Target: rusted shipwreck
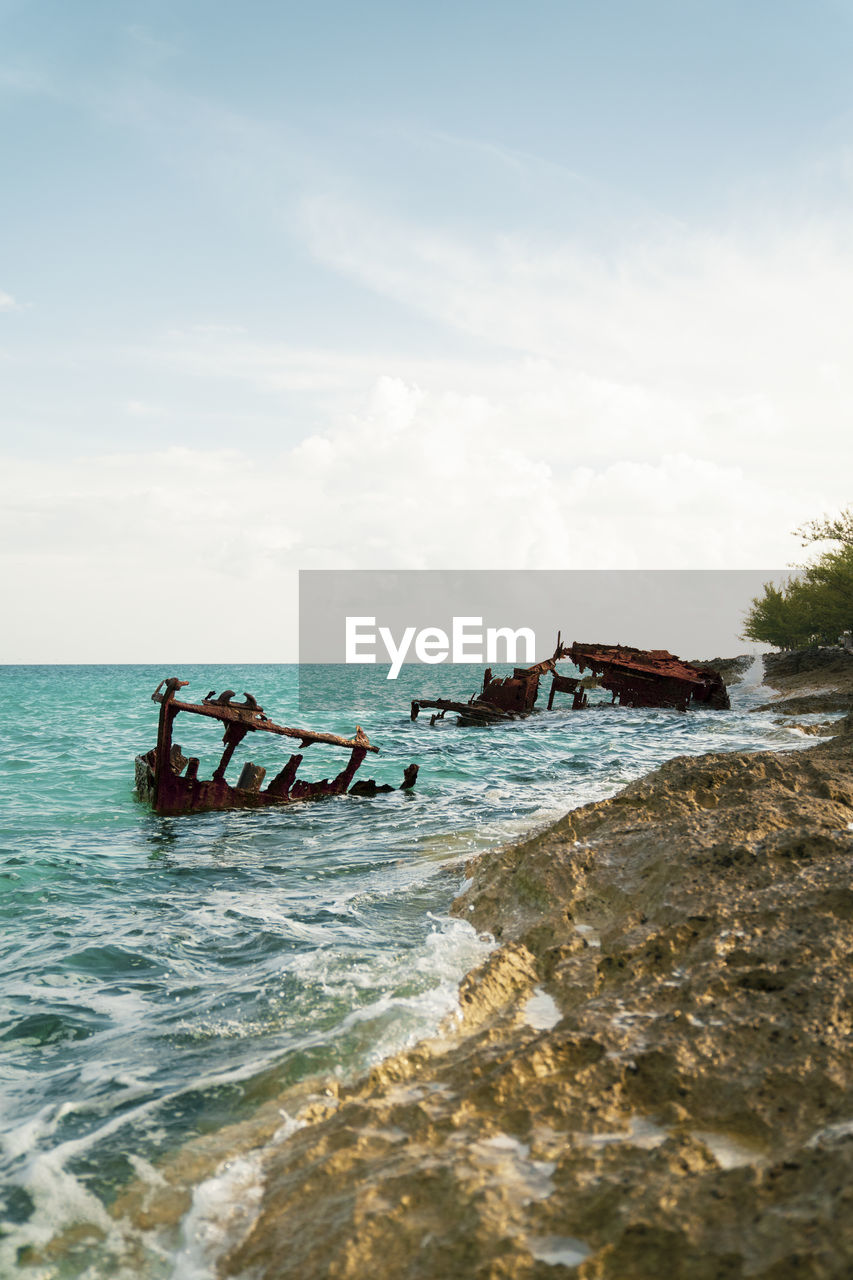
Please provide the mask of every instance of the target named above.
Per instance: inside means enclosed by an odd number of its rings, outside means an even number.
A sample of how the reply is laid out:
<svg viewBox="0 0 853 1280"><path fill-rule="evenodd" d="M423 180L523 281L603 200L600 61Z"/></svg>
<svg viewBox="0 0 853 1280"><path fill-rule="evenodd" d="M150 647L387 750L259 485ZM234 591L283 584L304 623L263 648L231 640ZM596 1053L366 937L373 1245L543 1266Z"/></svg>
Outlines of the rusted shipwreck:
<svg viewBox="0 0 853 1280"><path fill-rule="evenodd" d="M459 725L468 726L492 724L526 717L534 710L541 678L550 671L561 687L577 689L581 681L558 678L556 674L556 663L568 654L558 634L556 649L551 657L528 667L514 669L511 676L495 677L490 667L485 670L482 689L465 702L442 699L430 700L418 699L411 702L411 719L416 720L423 709L434 710L430 723L444 719L448 711L457 714Z"/></svg>
<svg viewBox="0 0 853 1280"><path fill-rule="evenodd" d="M235 701L234 691L228 689L217 697L214 689L199 703L183 702L174 695L189 683L173 677L160 682L151 699L160 704L157 746L135 758L137 795L161 815L174 815L240 808L261 808L344 794L369 796L396 789L369 779L352 782L367 753L380 752L360 726L351 740L334 734L277 725L269 719L252 695L244 694L244 701ZM333 778L310 782L295 777L304 755L293 754L264 790L260 789L267 769L249 762L245 763L234 786L224 777L236 748L248 734L261 732L297 740L301 750L318 743L351 751L346 767ZM174 719L183 712L219 721L225 726L223 737L224 749L211 779L199 779L199 757L186 757L173 739ZM419 767L411 763L405 770L400 790L414 787Z"/></svg>
<svg viewBox="0 0 853 1280"><path fill-rule="evenodd" d="M729 709L730 702L724 681L719 672L701 668L685 662L665 650L644 650L620 645L583 644L575 642L564 654L581 671L589 670L597 679L598 684L612 693L612 703L633 707L671 707L685 712L690 706L702 706L713 709Z"/></svg>
<svg viewBox="0 0 853 1280"><path fill-rule="evenodd" d="M466 702L443 699L411 701L411 719L416 720L421 710L432 709L431 725L443 719L448 712L455 713L461 726L484 725L526 717L534 711L541 678L550 672L552 677L547 705L548 711L553 708L556 693L572 694L571 709L579 710L616 704L631 707L667 707L685 711L691 706L703 706L713 709L728 709L730 704L725 684L720 673L687 663L665 650L642 650L628 646L573 643L571 647L563 646L558 633L557 647L550 658L526 668L515 668L511 676L494 678L491 668L485 670L482 689ZM590 704L587 689L589 685L601 686L612 694L610 703L599 701ZM571 661L581 673L592 672L589 678L562 675L556 670L559 661Z"/></svg>

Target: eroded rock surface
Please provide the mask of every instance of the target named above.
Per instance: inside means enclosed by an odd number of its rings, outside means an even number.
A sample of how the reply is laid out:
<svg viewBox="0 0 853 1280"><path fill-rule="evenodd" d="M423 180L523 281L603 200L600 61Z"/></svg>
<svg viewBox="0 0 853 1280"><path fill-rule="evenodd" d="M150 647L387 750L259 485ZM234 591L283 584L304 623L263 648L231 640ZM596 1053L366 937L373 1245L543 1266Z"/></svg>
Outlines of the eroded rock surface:
<svg viewBox="0 0 853 1280"><path fill-rule="evenodd" d="M766 654L763 659L765 671L764 683L777 690L771 701L756 709L776 711L785 715L797 715L806 713L849 711L853 708L853 653L839 647Z"/></svg>
<svg viewBox="0 0 853 1280"><path fill-rule="evenodd" d="M703 670L711 670L719 673L728 687L741 683L746 672L752 667L754 659L750 653L731 658L723 658L717 657L707 660L694 660L691 664Z"/></svg>
<svg viewBox="0 0 853 1280"><path fill-rule="evenodd" d="M269 1150L258 1216L245 1238L221 1263L221 1275L310 1280L434 1280L452 1277L545 1279L572 1272L586 1280L846 1277L853 1273L853 738L848 719L838 737L801 753L680 757L610 800L574 811L548 830L511 847L485 854L467 869L471 885L453 908L501 944L461 988L461 1017L442 1037L383 1063L365 1080L308 1113L305 1127Z"/></svg>

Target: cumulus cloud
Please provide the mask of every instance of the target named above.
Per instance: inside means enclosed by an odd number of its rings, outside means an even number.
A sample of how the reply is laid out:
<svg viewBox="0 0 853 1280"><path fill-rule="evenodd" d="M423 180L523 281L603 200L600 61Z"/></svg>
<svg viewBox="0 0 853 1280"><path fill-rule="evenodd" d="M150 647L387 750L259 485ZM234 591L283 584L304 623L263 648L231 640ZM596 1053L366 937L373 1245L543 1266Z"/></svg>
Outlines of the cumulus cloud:
<svg viewBox="0 0 853 1280"><path fill-rule="evenodd" d="M413 355L400 343L355 352L258 340L240 326L185 329L135 355L140 363L191 379L213 405L223 378L265 394L271 407L298 393L307 411L288 448L274 435L263 447L243 445L239 418L228 427L239 448L155 449L48 462L7 457L2 471L4 576L11 589L35 601L7 626L7 660L290 660L295 657L296 571L300 568L782 568L801 553L789 530L811 517L848 504L853 445L847 417L853 379L845 347L853 279L852 246L829 225L710 235L671 227L607 255L505 237L474 243L317 200L305 209L306 234L321 261L465 338L463 355ZM157 398L124 401L124 412L147 426L161 412ZM232 599L259 602L258 628L227 606Z"/></svg>
<svg viewBox="0 0 853 1280"><path fill-rule="evenodd" d="M738 464L703 461L676 450L649 461L603 460L591 465L574 461L569 448L537 456L523 433L486 397L434 392L383 376L363 412L338 430L308 437L292 449L263 461L237 450L172 450L98 457L67 464L8 459L3 471L3 573L9 589L35 599L6 625L10 660L73 660L292 660L295 656L297 568L649 568L754 567L779 563L779 531L789 528L793 492L768 492ZM257 627L229 603L234 601L258 603Z"/></svg>
<svg viewBox="0 0 853 1280"><path fill-rule="evenodd" d="M799 480L830 503L843 498L827 475L823 457L831 450L842 469L853 461L846 407L853 397L853 369L845 352L853 283L853 245L847 232L831 221L801 218L786 225L770 215L717 231L650 222L597 251L567 237L550 243L506 235L470 239L392 217L384 211L324 197L304 202L302 227L310 248L321 263L400 304L402 342L376 342L372 352L258 341L249 333L186 331L169 335L168 344L148 356L211 385L224 378L241 381L266 395L305 397L312 426L339 432L356 413L375 380L387 374L436 397L451 393L488 402L494 422L522 439L530 456L548 458L568 450L575 461L597 466L620 459L650 460L678 452L726 466L737 463L769 485ZM412 355L405 342L405 313L418 312L458 339L458 355L437 354Z"/></svg>
<svg viewBox="0 0 853 1280"><path fill-rule="evenodd" d="M642 427L649 407L661 410L670 434L674 417L690 452L740 447L754 454L782 448L790 457L801 448L804 429L814 449L837 445L841 429L849 436L844 406L853 388L846 346L853 281L853 245L843 224L806 218L787 226L768 216L720 232L660 223L633 229L630 238L597 252L570 240L548 245L505 234L470 242L403 223L354 204L315 199L304 204L305 233L317 257L373 289L514 357L543 362L555 371L542 390L563 395L567 410L590 395L613 401L636 400ZM625 442L624 435L610 441L613 456Z"/></svg>

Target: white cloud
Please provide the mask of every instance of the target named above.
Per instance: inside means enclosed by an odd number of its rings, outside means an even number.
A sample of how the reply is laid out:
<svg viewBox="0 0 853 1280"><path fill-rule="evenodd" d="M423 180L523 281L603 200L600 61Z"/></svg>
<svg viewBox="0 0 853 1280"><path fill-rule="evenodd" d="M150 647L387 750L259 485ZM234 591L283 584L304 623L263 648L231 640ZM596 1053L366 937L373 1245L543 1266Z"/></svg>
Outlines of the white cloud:
<svg viewBox="0 0 853 1280"><path fill-rule="evenodd" d="M11 591L33 602L6 626L6 660L292 659L295 655L295 577L297 568L780 568L801 554L793 527L851 502L853 370L846 349L853 281L853 251L844 236L817 224L712 235L672 227L604 257L568 243L548 246L505 236L472 243L355 208L316 201L305 207L310 242L321 261L466 338L464 357L405 354L404 345L376 342L374 353L260 340L240 325L186 328L132 355L139 366L192 378L201 402L214 407L224 378L265 394L272 408L302 396L306 415L290 448L270 438L264 447L150 450L67 461L6 458L2 471L4 575ZM152 398L123 402L130 417L181 422L159 387ZM262 607L257 627L228 603L249 600ZM230 438L245 438L235 416Z"/></svg>
<svg viewBox="0 0 853 1280"><path fill-rule="evenodd" d="M853 390L853 372L846 354L853 289L853 247L845 229L808 220L785 228L771 217L721 234L668 226L633 234L630 243L596 254L571 242L547 246L504 235L467 243L348 204L313 199L304 206L306 234L316 257L373 289L513 356L548 362L566 383L606 389L605 395L651 401L681 414L683 430L697 433L696 444L704 448L728 415L737 441L744 445L743 411L761 436L791 450L805 428L813 445L836 443L840 428L850 434L843 406Z"/></svg>
<svg viewBox="0 0 853 1280"><path fill-rule="evenodd" d="M166 411L160 406L143 401L137 400L128 400L124 406L124 412L132 418L145 419L154 419L163 417Z"/></svg>
<svg viewBox="0 0 853 1280"><path fill-rule="evenodd" d="M592 465L575 463L569 448L538 456L500 408L483 398L429 392L392 378L382 378L364 412L339 430L307 438L286 453L263 460L234 451L175 449L44 464L7 458L3 471L3 575L9 592L32 602L6 624L6 660L289 660L295 657L296 569L313 567L598 568L777 567L794 512L816 510L814 493L768 490L737 463L706 462L675 451L650 461L608 460Z"/></svg>
<svg viewBox="0 0 853 1280"><path fill-rule="evenodd" d="M853 400L853 370L846 351L853 283L853 248L846 233L830 223L802 220L787 228L772 216L724 232L696 231L670 224L638 230L624 243L596 253L571 240L547 244L508 236L484 236L476 243L354 204L322 199L305 201L303 226L309 245L323 264L394 300L400 307L402 341L374 339L374 352L257 341L250 332L190 329L170 334L167 344L143 357L214 386L222 378L238 380L271 396L299 395L315 407L308 431L335 430L362 407L369 387L385 374L432 395L452 394L483 400L506 431L523 434L525 452L536 458L565 453L591 464L680 453L762 474L768 486L800 479L833 503L836 484L826 484L825 455L834 454L839 472L853 463L853 440L847 407ZM406 355L405 311L421 313L462 338L463 356Z"/></svg>
<svg viewBox="0 0 853 1280"><path fill-rule="evenodd" d="M0 311L7 311L19 309L19 305L12 295L4 291L0 291Z"/></svg>

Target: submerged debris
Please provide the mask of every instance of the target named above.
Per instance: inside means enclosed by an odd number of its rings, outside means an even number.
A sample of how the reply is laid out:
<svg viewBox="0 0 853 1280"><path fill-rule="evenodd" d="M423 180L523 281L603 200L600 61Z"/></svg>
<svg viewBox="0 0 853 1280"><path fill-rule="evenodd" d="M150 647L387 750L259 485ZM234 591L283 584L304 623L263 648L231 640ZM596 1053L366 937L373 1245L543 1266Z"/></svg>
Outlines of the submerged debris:
<svg viewBox="0 0 853 1280"><path fill-rule="evenodd" d="M444 699L430 700L413 700L411 704L411 719L416 720L421 709L434 708L439 713L431 716L430 723L443 719L448 711L457 713L459 725L479 725L524 718L533 711L538 693L540 677L548 672L555 673L557 661L566 656L567 650L563 647L558 633L556 649L552 657L526 668L515 668L511 677L494 677L491 667L485 670L482 689L466 703Z"/></svg>
<svg viewBox="0 0 853 1280"><path fill-rule="evenodd" d="M456 714L461 726L482 725L526 717L534 711L541 677L550 671L552 678L547 707L552 710L556 693L571 693L573 710L584 710L590 705L586 689L591 685L600 686L612 692L612 703L634 707L669 707L686 711L690 705L700 705L715 709L728 709L730 704L724 681L719 672L682 661L666 650L642 650L628 646L573 643L570 648L563 646L558 632L556 649L551 658L527 668L515 668L511 677L495 678L490 667L485 670L482 690L466 702L443 699L411 701L411 719L416 720L422 709L434 709L430 724L443 719L448 711ZM571 661L580 672L591 670L594 678L583 679L557 674L556 663L562 660Z"/></svg>
<svg viewBox="0 0 853 1280"><path fill-rule="evenodd" d="M179 702L174 695L189 683L173 677L160 682L151 699L160 704L157 747L135 758L136 786L139 798L151 804L157 813L172 815L237 808L258 808L346 793L367 752L380 752L359 725L352 740L330 733L280 726L269 719L251 694L243 693L244 702L234 701L235 693L230 688L217 697L212 689L200 703ZM260 790L267 769L247 761L233 787L224 776L235 750L248 733L260 731L297 740L302 750L315 743L348 749L352 753L345 767L335 778L309 782L295 778L303 754L293 754L264 790ZM198 779L199 758L184 756L180 746L172 743L174 720L181 711L217 720L225 725L223 754L210 780ZM354 786L352 794L369 795L394 789L387 784L379 785L368 779ZM419 767L412 763L406 768L400 790L414 787Z"/></svg>

